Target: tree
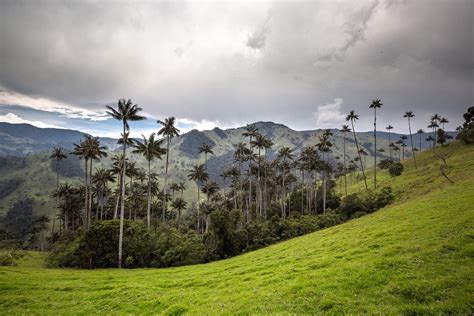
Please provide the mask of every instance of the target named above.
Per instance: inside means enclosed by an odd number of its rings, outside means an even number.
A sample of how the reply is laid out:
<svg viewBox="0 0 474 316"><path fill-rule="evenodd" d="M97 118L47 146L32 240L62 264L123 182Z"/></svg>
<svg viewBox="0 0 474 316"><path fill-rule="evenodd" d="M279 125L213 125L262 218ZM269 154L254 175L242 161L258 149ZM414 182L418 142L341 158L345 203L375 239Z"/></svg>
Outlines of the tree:
<svg viewBox="0 0 474 316"><path fill-rule="evenodd" d="M402 160L406 159L405 158L404 155L405 157L405 147L407 146L405 142L406 139L407 141L407 136L403 135L401 135L400 138L400 145L402 148Z"/></svg>
<svg viewBox="0 0 474 316"><path fill-rule="evenodd" d="M285 181L286 175L290 168L289 161L293 161L293 149L290 148L286 146L284 147L283 147L278 151L277 158L281 163L280 162L280 166L282 173L282 207L282 218L286 218L286 190Z"/></svg>
<svg viewBox="0 0 474 316"><path fill-rule="evenodd" d="M357 149L359 161L360 161L361 170L362 172L365 185L366 189L368 189L367 182L365 174L364 167L362 163L361 155L360 150L355 131L354 122L355 121L359 119L359 116L356 114L355 113L352 109L348 115L347 114L346 121L351 121L352 126L352 130Z"/></svg>
<svg viewBox="0 0 474 316"><path fill-rule="evenodd" d="M347 197L347 176L346 155L346 133L350 133L351 131L351 130L348 125L343 125L341 131L343 134L343 168L344 180L345 194Z"/></svg>
<svg viewBox="0 0 474 316"><path fill-rule="evenodd" d="M138 121L146 119L138 114L142 109L138 105L134 105L131 100L120 99L117 105L117 109L107 105L106 108L110 111L106 111L111 117L122 122L123 132L122 137L126 140L127 133L130 129L129 125L129 121ZM125 201L125 183L126 161L126 141L124 141L122 145L123 166L121 180L121 204L120 217L119 240L118 268L122 268L123 232L124 215Z"/></svg>
<svg viewBox="0 0 474 316"><path fill-rule="evenodd" d="M459 129L459 133L456 138L457 139L461 140L466 144L470 144L474 143L474 106L471 106L463 115L464 121L463 125L458 128Z"/></svg>
<svg viewBox="0 0 474 316"><path fill-rule="evenodd" d="M441 128L437 130L437 143L441 145L442 147L447 141L447 133Z"/></svg>
<svg viewBox="0 0 474 316"><path fill-rule="evenodd" d="M214 154L213 149L212 151L212 146L206 143L202 143L198 148L200 154L203 153L204 153L205 157L205 164L206 172L208 172L207 157L208 154Z"/></svg>
<svg viewBox="0 0 474 316"><path fill-rule="evenodd" d="M322 136L319 136L319 141L316 145L318 149L322 154L322 155L323 162L327 162L325 160L325 153L329 153L331 151L331 147L333 146L329 138L332 134L333 133L329 130L325 130ZM326 181L327 173L330 169L326 164L323 169L323 213L327 212L326 211L326 196L327 192L326 187Z"/></svg>
<svg viewBox="0 0 474 316"><path fill-rule="evenodd" d="M177 211L177 225L179 228L181 217L181 212L187 208L187 204L183 198L178 197L171 203L171 207L175 210Z"/></svg>
<svg viewBox="0 0 474 316"><path fill-rule="evenodd" d="M412 151L413 160L414 160L415 169L417 169L416 156L415 154L413 141L411 129L411 117L412 119L415 115L411 111L407 111L404 115L405 118L407 118L408 122L410 139Z"/></svg>
<svg viewBox="0 0 474 316"><path fill-rule="evenodd" d="M179 135L179 129L175 125L175 117L168 117L164 121L158 120L156 121L163 127L158 131L158 135L162 135L166 137L167 144L166 149L166 155L165 176L164 187L163 189L165 193L167 193L167 189L168 171L169 163L170 143L172 138ZM167 207L167 202L164 201L163 207L166 211ZM164 220L164 216L165 212L163 212L163 222Z"/></svg>
<svg viewBox="0 0 474 316"><path fill-rule="evenodd" d="M373 99L371 104L370 104L369 108L374 109L374 187L376 190L377 186L377 138L376 132L377 134L376 123L376 118L377 118L376 114L377 108L381 108L382 104L380 99Z"/></svg>
<svg viewBox="0 0 474 316"><path fill-rule="evenodd" d="M110 191L107 186L109 182L114 182L115 180L113 175L111 171L103 168L98 168L95 173L92 177L92 181L95 186L96 196L97 194L98 203L100 207L100 220L102 220L104 215L104 206L108 197ZM96 212L96 221L99 217Z"/></svg>
<svg viewBox="0 0 474 316"><path fill-rule="evenodd" d="M442 128L444 132L445 130L445 124L450 122L449 121L447 118L443 117L439 120L439 124L440 123L442 124Z"/></svg>
<svg viewBox="0 0 474 316"><path fill-rule="evenodd" d="M150 230L151 220L151 184L152 180L151 169L151 163L155 158L162 159L162 155L167 154L167 149L162 148L161 146L164 141L163 139L159 140L155 138L155 133L151 133L148 139L142 134L143 142L136 141L135 148L132 153L142 154L147 161L148 167L148 173L147 196L147 229Z"/></svg>
<svg viewBox="0 0 474 316"><path fill-rule="evenodd" d="M203 193L205 193L207 197L207 201L206 205L209 206L210 204L210 200L219 190L218 184L214 181L207 181L201 189ZM205 213L206 217L205 221L206 221L205 231L207 234L209 230L210 220L210 213Z"/></svg>
<svg viewBox="0 0 474 316"><path fill-rule="evenodd" d="M386 130L388 130L389 141L390 153L390 159L392 159L392 153L393 145L392 147L393 143L391 141L391 131L394 127L389 124L386 128Z"/></svg>
<svg viewBox="0 0 474 316"><path fill-rule="evenodd" d="M247 159L249 162L249 173L248 171L249 178L248 176L249 183L247 211L247 216L246 220L248 224L250 218L250 214L252 191L252 178L250 170L251 169L251 165L253 154L252 147L251 145L253 137L256 137L258 133L258 129L255 126L251 125L247 125L245 131L242 135L245 137L249 137L249 150L248 154Z"/></svg>
<svg viewBox="0 0 474 316"><path fill-rule="evenodd" d="M192 181L195 181L197 186L197 233L200 233L200 185L198 184L208 180L208 175L203 164L199 165L195 164L192 169L188 171L188 179Z"/></svg>
<svg viewBox="0 0 474 316"><path fill-rule="evenodd" d="M423 129L419 129L417 132L417 133L419 136L419 150L421 153L422 147L422 135L424 134L424 130Z"/></svg>
<svg viewBox="0 0 474 316"><path fill-rule="evenodd" d="M63 148L59 147L54 147L52 152L49 158L54 160L56 164L56 191L60 190L59 189L59 170L58 166L60 161L67 158L67 156ZM55 219L56 215L56 214L53 213L52 230L52 234L54 234ZM56 207L59 208L59 199L57 199L56 202Z"/></svg>

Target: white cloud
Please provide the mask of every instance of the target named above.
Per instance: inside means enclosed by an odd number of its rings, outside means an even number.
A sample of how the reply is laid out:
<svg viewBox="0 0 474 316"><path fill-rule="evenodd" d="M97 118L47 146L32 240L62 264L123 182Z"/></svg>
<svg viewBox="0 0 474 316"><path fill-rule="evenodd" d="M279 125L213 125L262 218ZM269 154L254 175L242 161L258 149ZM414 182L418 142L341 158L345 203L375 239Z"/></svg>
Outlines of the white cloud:
<svg viewBox="0 0 474 316"><path fill-rule="evenodd" d="M32 121L23 119L15 114L11 113L7 113L6 115L0 115L0 122L4 122L14 124L28 124L41 128L62 128L60 127L44 123L40 121Z"/></svg>
<svg viewBox="0 0 474 316"><path fill-rule="evenodd" d="M186 127L179 127L181 132L181 133L185 133L191 130L196 129L201 131L204 130L210 130L216 127L221 127L222 129L222 126L219 121L212 121L206 120L196 121L186 118L179 118L177 119L178 127L180 123L186 125Z"/></svg>
<svg viewBox="0 0 474 316"><path fill-rule="evenodd" d="M340 125L343 120L344 122L345 115L341 112L341 108L343 103L343 98L336 98L331 102L323 105L319 105L313 115L316 120L317 128L332 128L336 127Z"/></svg>
<svg viewBox="0 0 474 316"><path fill-rule="evenodd" d="M105 120L109 118L105 111L97 112L81 108L62 102L55 101L47 98L41 97L36 98L19 93L10 91L0 90L0 104L15 105L32 108L37 110L60 113L61 114L68 118L75 118L88 119L94 121L98 121Z"/></svg>

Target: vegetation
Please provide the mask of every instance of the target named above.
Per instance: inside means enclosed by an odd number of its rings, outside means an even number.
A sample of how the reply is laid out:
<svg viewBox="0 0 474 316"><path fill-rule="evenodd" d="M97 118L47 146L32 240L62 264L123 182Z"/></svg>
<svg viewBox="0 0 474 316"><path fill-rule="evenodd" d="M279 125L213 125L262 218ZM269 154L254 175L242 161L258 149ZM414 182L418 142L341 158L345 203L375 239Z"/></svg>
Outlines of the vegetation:
<svg viewBox="0 0 474 316"><path fill-rule="evenodd" d="M89 271L66 269L46 269L41 265L45 257L40 254L30 253L16 261L17 267L0 267L0 311L16 314L35 313L48 313L59 310L63 313L127 313L202 314L211 311L218 313L270 313L313 314L317 313L388 314L469 314L473 309L473 237L474 219L472 209L474 197L467 194L474 184L474 148L456 142L438 148L438 153L446 155L447 172L454 185L438 174L440 160L434 160L428 151L419 154L416 169L412 160L404 161L405 171L401 176L394 178L383 172L378 175L379 188L391 187L395 201L381 210L343 224L284 242L230 259L207 264L165 269L103 270ZM364 183L360 181L347 186L349 195L359 192L366 196ZM367 173L370 184L371 170ZM108 225L113 222L92 225Z"/></svg>

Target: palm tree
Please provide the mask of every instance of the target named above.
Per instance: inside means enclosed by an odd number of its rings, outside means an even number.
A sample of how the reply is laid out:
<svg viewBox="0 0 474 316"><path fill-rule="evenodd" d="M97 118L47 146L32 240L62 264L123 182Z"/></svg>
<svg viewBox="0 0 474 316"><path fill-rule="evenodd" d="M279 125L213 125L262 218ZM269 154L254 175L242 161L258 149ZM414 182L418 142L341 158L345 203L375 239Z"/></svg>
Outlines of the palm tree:
<svg viewBox="0 0 474 316"><path fill-rule="evenodd" d="M357 149L359 159L363 176L366 189L368 189L367 182L361 157L360 150L356 135L355 131L354 122L355 121L359 119L359 116L356 114L355 113L352 109L348 115L347 114L346 121L351 121L352 126L352 130L353 134Z"/></svg>
<svg viewBox="0 0 474 316"><path fill-rule="evenodd" d="M100 158L108 156L105 150L108 149L104 146L100 146L100 142L98 137L86 136L85 142L86 152L88 156L89 160L89 175L88 192L89 196L88 200L87 221L87 228L89 228L91 224L92 202L92 178L93 174L92 170L93 162L94 160L98 161Z"/></svg>
<svg viewBox="0 0 474 316"><path fill-rule="evenodd" d="M148 165L148 174L147 197L147 227L150 231L151 219L151 184L152 180L151 169L151 163L155 158L162 159L163 154L167 154L167 150L161 147L161 146L164 141L163 139L155 139L155 133L151 133L148 139L142 134L143 142L136 141L135 148L132 153L142 154L147 161Z"/></svg>
<svg viewBox="0 0 474 316"><path fill-rule="evenodd" d="M60 190L59 189L59 162L62 160L67 158L67 156L63 148L59 147L54 147L52 152L49 158L54 160L55 161L56 169L56 191ZM57 214L53 214L52 229L52 234L54 234L55 219L56 215ZM57 198L56 203L56 207L59 208L59 198Z"/></svg>
<svg viewBox="0 0 474 316"><path fill-rule="evenodd" d="M92 181L95 185L95 190L97 195L98 203L100 206L100 218L102 221L104 210L105 200L110 191L106 185L110 182L114 182L115 180L113 175L110 170L102 168L97 168L95 174L91 177ZM96 211L96 221L99 217Z"/></svg>
<svg viewBox="0 0 474 316"><path fill-rule="evenodd" d="M253 153L251 144L252 142L253 137L256 137L258 132L258 128L257 128L253 125L247 125L245 131L242 135L245 137L249 137L249 154L247 157L251 158ZM247 224L249 221L249 217L251 205L252 189L252 179L251 172L248 172L249 176L248 178L249 182L248 198L247 207ZM249 170L251 169L251 165L252 159L247 159L249 162Z"/></svg>
<svg viewBox="0 0 474 316"><path fill-rule="evenodd" d="M438 122L432 118L432 119L429 125L427 127L432 129L433 136L430 138L432 138L433 146L432 146L433 148L434 156L436 156L436 140L437 138L436 133L436 129L440 126L436 123Z"/></svg>
<svg viewBox="0 0 474 316"><path fill-rule="evenodd" d="M387 131L388 129L389 143L390 145L392 144L391 139L391 131L394 127L389 124L386 128ZM392 148L393 146L389 146L390 148L390 158L392 161Z"/></svg>
<svg viewBox="0 0 474 316"><path fill-rule="evenodd" d="M177 211L177 225L179 228L181 217L181 212L187 208L187 204L183 198L178 197L171 203L171 207L175 210Z"/></svg>
<svg viewBox="0 0 474 316"><path fill-rule="evenodd" d="M411 143L412 153L413 158L415 167L417 169L416 157L415 154L413 142L411 128L411 117L412 119L415 115L411 111L407 111L404 115L405 118L407 118L409 127L409 131L410 139Z"/></svg>
<svg viewBox="0 0 474 316"><path fill-rule="evenodd" d="M184 190L186 190L186 183L184 182L180 182L178 185L179 190L181 194L180 197L183 198Z"/></svg>
<svg viewBox="0 0 474 316"><path fill-rule="evenodd" d="M208 180L208 175L203 164L199 165L197 164L193 166L193 167L188 173L188 179L196 182L197 188L197 232L200 233L200 189L199 184Z"/></svg>
<svg viewBox="0 0 474 316"><path fill-rule="evenodd" d="M380 99L373 99L371 104L368 108L374 109L374 187L376 190L377 186L377 140L376 131L377 133L376 126L376 114L377 108L381 108L382 104Z"/></svg>
<svg viewBox="0 0 474 316"><path fill-rule="evenodd" d="M333 133L329 130L325 130L325 131L322 136L318 137L320 142L316 145L318 149L322 154L322 158L323 162L327 162L325 160L325 153L329 153L331 151L331 147L333 146L329 139L329 138L332 134ZM327 172L330 168L323 168L323 213L325 213L326 209L326 196L327 192L326 185L326 180Z"/></svg>
<svg viewBox="0 0 474 316"><path fill-rule="evenodd" d="M89 198L88 191L88 162L90 155L89 151L88 151L86 142L83 140L78 144L72 144L74 145L74 149L72 153L73 154L79 157L79 159L84 159L85 167L84 165L85 177L85 185L84 206L84 212L83 223L84 227L87 227L87 223L88 203L88 196Z"/></svg>
<svg viewBox="0 0 474 316"><path fill-rule="evenodd" d="M343 125L341 131L343 135L343 170L344 178L345 194L347 197L347 178L346 176L347 172L346 165L346 133L350 133L351 131L351 130L348 125Z"/></svg>
<svg viewBox="0 0 474 316"><path fill-rule="evenodd" d="M424 130L423 129L419 129L417 132L418 135L419 133L419 150L421 153L422 147L422 135L424 132Z"/></svg>
<svg viewBox="0 0 474 316"><path fill-rule="evenodd" d="M212 146L206 143L202 143L198 148L200 154L203 153L204 153L205 157L205 163L206 173L208 172L207 157L208 154L214 154L213 149L212 151Z"/></svg>
<svg viewBox="0 0 474 316"><path fill-rule="evenodd" d="M290 169L289 162L293 160L293 151L294 150L289 147L286 146L281 148L278 152L277 157L278 161L281 161L281 164L280 164L282 172L282 196L283 200L282 207L282 218L285 218L286 214L286 193L285 180L287 171Z"/></svg>
<svg viewBox="0 0 474 316"><path fill-rule="evenodd" d="M449 120L447 118L443 117L438 121L442 124L442 127L443 131L447 131L445 129L445 123L449 123Z"/></svg>
<svg viewBox="0 0 474 316"><path fill-rule="evenodd" d="M401 135L400 138L400 144L402 148L402 160L406 159L404 158L405 154L405 148L407 145L405 144L405 140L407 140L407 136L403 135Z"/></svg>
<svg viewBox="0 0 474 316"><path fill-rule="evenodd" d="M266 148L269 140L266 137L259 133L257 133L254 140L252 141L251 142L251 146L254 147L258 148L258 166L257 175L258 193L258 197L257 195L258 201L257 205L258 207L258 213L261 217L262 215L262 210L263 206L262 202L263 198L262 193L261 172L261 150Z"/></svg>
<svg viewBox="0 0 474 316"><path fill-rule="evenodd" d="M164 121L158 120L156 121L163 127L158 131L158 135L162 135L166 137L167 142L166 153L165 178L163 191L167 192L168 169L169 165L169 157L170 149L169 151L170 143L172 138L179 135L180 130L175 126L175 117L168 117ZM167 202L164 202L163 206L166 211L167 208ZM163 213L163 221L164 219L165 210Z"/></svg>
<svg viewBox="0 0 474 316"><path fill-rule="evenodd" d="M111 117L118 120L122 122L123 131L122 135L126 141L126 134L130 129L128 121L138 121L146 119L138 114L142 109L138 105L134 105L130 99L127 101L124 99L120 99L118 102L117 109L107 105L106 108L110 111L106 111ZM120 269L122 265L123 229L124 223L125 193L125 183L126 161L126 143L124 140L122 150L123 162L123 166L121 180L121 203L120 218L119 241L118 266Z"/></svg>
<svg viewBox="0 0 474 316"><path fill-rule="evenodd" d="M201 189L203 193L205 193L207 197L207 201L206 205L209 206L210 204L210 200L213 195L219 191L219 187L217 183L214 181L207 181ZM208 233L210 222L210 214L206 214L206 218L205 221L206 225L205 228L205 232Z"/></svg>

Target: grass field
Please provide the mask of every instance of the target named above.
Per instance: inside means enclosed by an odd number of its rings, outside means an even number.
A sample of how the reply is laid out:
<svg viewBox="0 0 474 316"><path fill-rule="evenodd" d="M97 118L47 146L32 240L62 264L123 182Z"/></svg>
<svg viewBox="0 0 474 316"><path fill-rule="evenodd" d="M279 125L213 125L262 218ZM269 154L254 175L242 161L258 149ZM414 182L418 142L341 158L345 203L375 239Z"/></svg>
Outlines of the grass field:
<svg viewBox="0 0 474 316"><path fill-rule="evenodd" d="M93 270L49 269L42 267L42 254L31 253L14 267L0 267L0 314L88 314L92 313L153 314L159 313L175 315L185 313L195 314L314 313L376 313L380 314L447 313L474 313L474 147L453 143L440 150L447 155L447 174L456 184L450 184L439 172L440 160L434 160L432 152L424 152L418 158L418 169L414 170L413 161L406 161L404 175L394 179L387 176L385 170L379 173L380 186L391 185L397 195L396 202L380 211L346 223L227 260L207 264L166 269L108 270ZM350 187L351 192L362 189L363 182Z"/></svg>

